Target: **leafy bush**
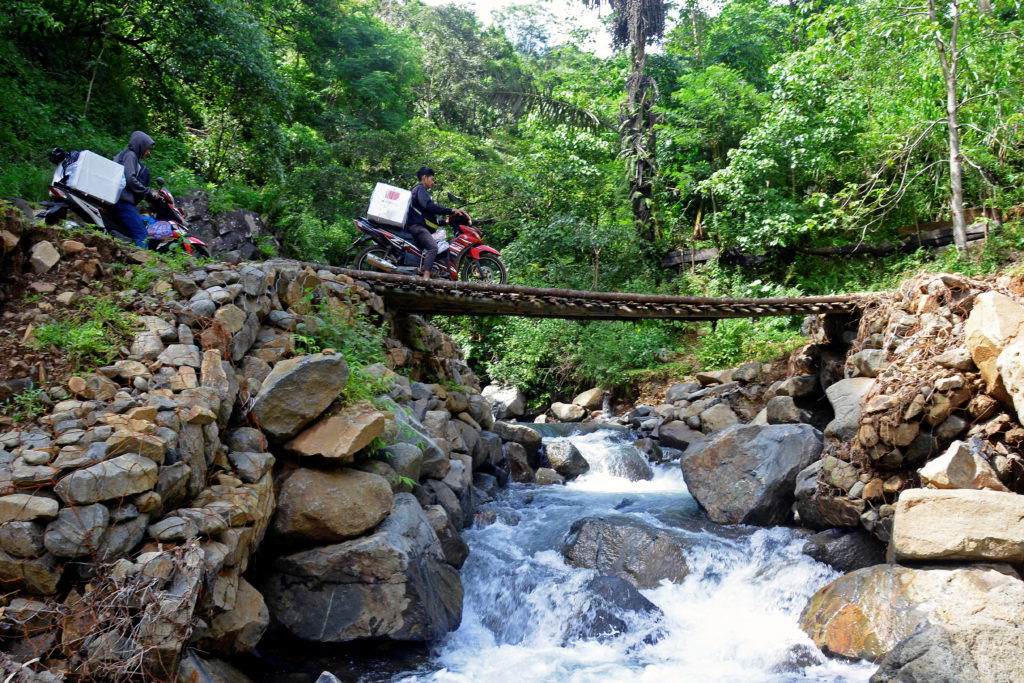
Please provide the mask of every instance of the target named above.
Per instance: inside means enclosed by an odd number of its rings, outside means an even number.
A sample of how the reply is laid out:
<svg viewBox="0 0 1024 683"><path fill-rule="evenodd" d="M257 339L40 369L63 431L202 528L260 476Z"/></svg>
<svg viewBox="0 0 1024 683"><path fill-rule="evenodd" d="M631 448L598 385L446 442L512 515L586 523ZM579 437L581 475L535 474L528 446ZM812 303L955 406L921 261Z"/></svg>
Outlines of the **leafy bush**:
<svg viewBox="0 0 1024 683"><path fill-rule="evenodd" d="M44 401L45 391L40 387L34 387L25 390L15 395L10 399L0 404L0 413L9 416L16 422L30 421L44 413L47 407Z"/></svg>
<svg viewBox="0 0 1024 683"><path fill-rule="evenodd" d="M362 400L371 400L388 390L383 382L366 371L367 366L384 362L384 333L381 327L373 322L362 304L357 301L344 302L329 298L317 298L317 292L310 290L306 296L306 303L311 306L312 319L299 324L295 337L297 353L316 353L328 348L334 349L345 358L350 373L342 399L343 403L352 403Z"/></svg>
<svg viewBox="0 0 1024 683"><path fill-rule="evenodd" d="M674 328L680 324L663 321L641 320L634 322L596 322L585 325L574 355L579 364L578 371L580 379L602 386L616 386L628 381L630 373L650 369L671 360L674 355L673 349L675 345Z"/></svg>
<svg viewBox="0 0 1024 683"><path fill-rule="evenodd" d="M727 319L719 321L712 331L701 339L694 352L702 370L725 368L756 360L770 360L786 353L804 343L797 327L796 319L791 317L752 319Z"/></svg>
<svg viewBox="0 0 1024 683"><path fill-rule="evenodd" d="M121 308L109 298L84 297L76 312L67 314L53 322L42 325L34 332L34 346L41 348L52 346L66 351L68 359L78 366L108 364L117 354L120 347L128 343L138 326L135 316Z"/></svg>
<svg viewBox="0 0 1024 683"><path fill-rule="evenodd" d="M166 254L153 254L153 259L148 263L136 265L128 268L124 274L119 275L117 279L125 288L146 291L159 280L170 277L174 273L186 272L196 266L198 260L184 252L170 252Z"/></svg>

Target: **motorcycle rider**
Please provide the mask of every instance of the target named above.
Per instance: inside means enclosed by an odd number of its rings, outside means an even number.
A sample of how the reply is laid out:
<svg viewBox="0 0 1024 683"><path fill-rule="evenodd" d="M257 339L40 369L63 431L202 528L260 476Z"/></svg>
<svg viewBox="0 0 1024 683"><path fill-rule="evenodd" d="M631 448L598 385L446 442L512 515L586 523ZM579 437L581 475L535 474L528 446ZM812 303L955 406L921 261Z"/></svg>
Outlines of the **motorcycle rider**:
<svg viewBox="0 0 1024 683"><path fill-rule="evenodd" d="M155 143L149 135L137 130L132 133L127 147L115 157L114 161L123 165L126 183L117 203L113 207L115 214L129 233L136 246L146 249L148 236L147 230L136 206L142 199L151 197L154 193L149 189L150 171L141 161L149 156Z"/></svg>
<svg viewBox="0 0 1024 683"><path fill-rule="evenodd" d="M454 213L454 209L441 206L433 202L430 192L435 180L435 173L430 167L424 166L417 171L418 182L412 189L412 198L406 228L412 235L422 251L423 257L420 274L425 279L429 279L432 267L437 255L437 243L433 236L433 232L438 226L438 215L449 215ZM433 225L433 230L427 227Z"/></svg>

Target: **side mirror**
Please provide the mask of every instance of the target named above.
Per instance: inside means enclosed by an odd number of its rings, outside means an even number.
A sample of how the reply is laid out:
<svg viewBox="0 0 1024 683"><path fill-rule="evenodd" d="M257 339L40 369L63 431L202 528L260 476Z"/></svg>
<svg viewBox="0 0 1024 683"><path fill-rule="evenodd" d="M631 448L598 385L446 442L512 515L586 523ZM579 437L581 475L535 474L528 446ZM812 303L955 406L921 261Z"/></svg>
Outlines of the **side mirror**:
<svg viewBox="0 0 1024 683"><path fill-rule="evenodd" d="M156 182L162 189L165 184L165 182L163 178L162 177L158 177L156 178Z"/></svg>

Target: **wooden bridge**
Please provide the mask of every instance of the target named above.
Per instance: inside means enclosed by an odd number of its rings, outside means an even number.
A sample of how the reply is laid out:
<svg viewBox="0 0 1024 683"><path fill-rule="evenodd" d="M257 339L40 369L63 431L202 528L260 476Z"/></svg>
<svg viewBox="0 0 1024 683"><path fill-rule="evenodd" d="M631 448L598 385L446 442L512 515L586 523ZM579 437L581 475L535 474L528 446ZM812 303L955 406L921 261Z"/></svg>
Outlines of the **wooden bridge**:
<svg viewBox="0 0 1024 683"><path fill-rule="evenodd" d="M861 294L809 297L773 298L715 298L572 290L447 281L331 267L330 271L349 276L361 282L384 299L389 308L412 313L483 316L508 316L600 320L653 319L710 320L733 318L819 314L852 313L872 299L871 295Z"/></svg>

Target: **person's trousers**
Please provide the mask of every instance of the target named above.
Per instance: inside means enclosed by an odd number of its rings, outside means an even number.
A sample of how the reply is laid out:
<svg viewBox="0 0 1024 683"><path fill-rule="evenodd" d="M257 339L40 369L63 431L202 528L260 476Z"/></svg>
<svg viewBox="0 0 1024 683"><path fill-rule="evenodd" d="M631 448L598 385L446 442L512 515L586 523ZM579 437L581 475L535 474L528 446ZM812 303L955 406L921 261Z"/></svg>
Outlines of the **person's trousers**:
<svg viewBox="0 0 1024 683"><path fill-rule="evenodd" d="M113 208L114 212L120 221L123 227L128 231L128 235L138 247L147 248L148 232L136 206L126 201L118 201Z"/></svg>
<svg viewBox="0 0 1024 683"><path fill-rule="evenodd" d="M423 256L421 271L429 273L431 270L437 255L437 243L432 234L424 225L407 225L406 230L411 233L422 252Z"/></svg>

